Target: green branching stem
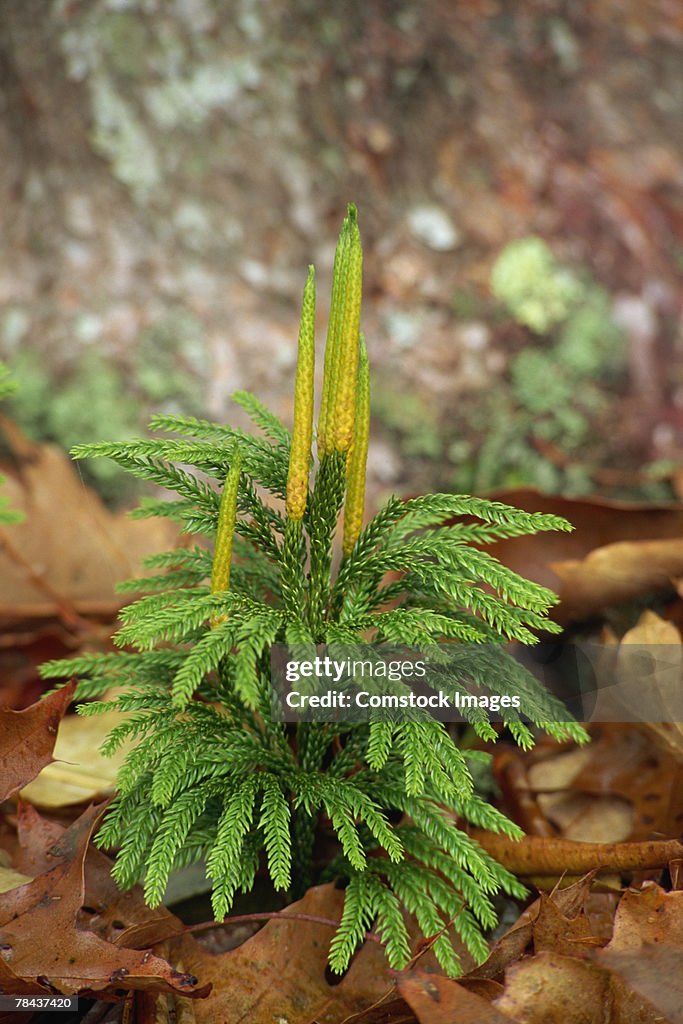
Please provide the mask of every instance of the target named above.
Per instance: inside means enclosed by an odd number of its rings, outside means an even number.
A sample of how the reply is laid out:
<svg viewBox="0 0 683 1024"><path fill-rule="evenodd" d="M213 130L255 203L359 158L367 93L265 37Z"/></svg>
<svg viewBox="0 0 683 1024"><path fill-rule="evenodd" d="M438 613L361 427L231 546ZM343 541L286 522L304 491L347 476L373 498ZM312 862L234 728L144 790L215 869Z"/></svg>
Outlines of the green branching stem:
<svg viewBox="0 0 683 1024"><path fill-rule="evenodd" d="M331 586L332 539L342 506L345 484L345 454L333 452L322 457L312 496L308 518L308 526L310 538L310 580L309 621L314 635L320 635L327 612Z"/></svg>

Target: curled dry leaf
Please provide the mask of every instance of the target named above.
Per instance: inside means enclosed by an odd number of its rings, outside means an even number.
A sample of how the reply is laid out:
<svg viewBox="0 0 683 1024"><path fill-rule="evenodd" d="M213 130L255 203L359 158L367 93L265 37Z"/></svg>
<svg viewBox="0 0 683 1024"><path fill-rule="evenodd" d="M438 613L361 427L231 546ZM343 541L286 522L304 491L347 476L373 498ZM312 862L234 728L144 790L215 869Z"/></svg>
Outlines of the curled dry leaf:
<svg viewBox="0 0 683 1024"><path fill-rule="evenodd" d="M680 836L683 819L683 769L679 761L661 746L653 746L650 732L643 726L636 727L604 722L590 727L592 742L579 751L559 752L555 743L541 739L534 750L525 756L515 752L502 758L497 754L494 765L511 814L517 819L516 792L521 789L525 805L533 799L537 801L539 815L543 812L560 827L573 820L572 835L581 835L581 809L585 813L592 798L600 798L603 808L605 796L614 798L614 807L627 806L628 814L610 815L607 820L618 833L602 837L620 841L624 836L623 824L630 822L629 841L648 841L654 836ZM508 763L512 756L522 766L511 778ZM584 798L580 804L574 800L576 794Z"/></svg>
<svg viewBox="0 0 683 1024"><path fill-rule="evenodd" d="M585 842L610 842L624 840L631 834L633 823L633 812L631 804L620 796L609 794L586 793L572 789L571 783L591 763L591 747L583 747L561 753L529 766L527 772L528 785L534 791L536 801L545 818L558 828L564 838Z"/></svg>
<svg viewBox="0 0 683 1024"><path fill-rule="evenodd" d="M615 543L593 551L583 560L570 560L552 563L550 567L560 580L559 590L563 621L567 621L590 617L610 607L615 607L643 596L662 592L672 589L672 578L683 573L683 540L678 538L669 540L649 540Z"/></svg>
<svg viewBox="0 0 683 1024"><path fill-rule="evenodd" d="M74 694L76 684L70 683L59 691L19 712L0 708L0 800L4 800L36 777L42 768L50 762L57 737L59 724Z"/></svg>
<svg viewBox="0 0 683 1024"><path fill-rule="evenodd" d="M633 807L626 799L614 794L585 793L571 789L572 782L591 762L591 748L580 748L529 766L528 773L528 783L536 793L536 800L545 817L557 827L565 838L583 842L608 842L625 840L633 830Z"/></svg>

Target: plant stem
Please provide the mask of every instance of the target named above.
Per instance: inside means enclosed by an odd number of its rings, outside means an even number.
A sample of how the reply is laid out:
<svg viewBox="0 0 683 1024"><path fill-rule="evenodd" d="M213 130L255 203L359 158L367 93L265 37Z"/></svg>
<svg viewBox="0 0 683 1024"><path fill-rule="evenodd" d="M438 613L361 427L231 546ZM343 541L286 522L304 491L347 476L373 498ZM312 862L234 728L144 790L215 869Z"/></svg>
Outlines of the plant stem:
<svg viewBox="0 0 683 1024"><path fill-rule="evenodd" d="M286 907L283 911L259 912L241 915L232 915L220 921L203 922L198 924L185 926L185 933L195 933L210 930L225 925L279 919L319 924L337 929L340 921L306 913L290 912ZM380 936L369 930L364 937L370 941L381 944Z"/></svg>
<svg viewBox="0 0 683 1024"><path fill-rule="evenodd" d="M288 616L295 619L300 617L304 599L303 554L303 532L301 520L287 519L281 557L281 587L284 606Z"/></svg>
<svg viewBox="0 0 683 1024"><path fill-rule="evenodd" d="M329 599L332 541L337 521L343 502L345 483L345 454L333 452L322 457L312 497L309 518L309 528L311 549L310 568L310 589L309 620L312 631L317 637L321 633Z"/></svg>

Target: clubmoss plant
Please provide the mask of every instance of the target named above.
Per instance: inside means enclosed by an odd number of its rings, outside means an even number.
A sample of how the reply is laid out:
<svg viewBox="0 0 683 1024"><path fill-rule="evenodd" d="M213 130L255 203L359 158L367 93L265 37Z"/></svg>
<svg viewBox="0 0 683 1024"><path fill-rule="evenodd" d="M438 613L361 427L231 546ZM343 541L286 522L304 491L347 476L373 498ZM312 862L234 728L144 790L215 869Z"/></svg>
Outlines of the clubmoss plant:
<svg viewBox="0 0 683 1024"><path fill-rule="evenodd" d="M81 698L101 697L112 686L126 689L113 699L84 703L80 712L89 716L113 705L129 715L107 738L105 753L134 738L98 842L118 849L114 876L123 887L142 879L149 904L159 904L173 869L204 857L217 920L227 915L239 890L248 891L263 862L276 889L298 896L314 878L313 846L318 835L332 851L323 877L346 879L343 917L329 949L331 969L342 972L370 926L383 940L390 965L400 969L412 955L403 912L412 913L448 973L460 971L452 936L457 933L478 960L487 956L483 932L496 922L492 897L497 891L524 892L518 882L465 832L466 821L516 837L521 830L474 792L471 766L489 755L459 748L444 725L432 719L398 722L282 724L271 720L271 645L354 644L374 640L416 646L448 644L452 650L485 644L466 672L490 693L517 691L522 711L504 710L507 728L521 746L531 746L534 735L522 716L561 739L583 739L581 727L562 722L561 710L503 649L506 637L532 644L537 629L556 630L546 614L556 599L551 592L518 576L472 544L544 530L570 529L564 520L462 495L433 494L402 501L394 497L363 527L370 399L368 361L360 326L362 252L355 207L350 206L337 246L316 443L318 459L313 458L315 327L315 277L310 267L303 296L292 433L254 397L241 391L233 397L261 429L262 436L193 418L158 415L150 426L183 437L78 446L75 457L103 456L177 494L175 500L145 499L137 516L170 516L188 533L214 538L213 550L194 545L147 558L152 575L127 582L125 591L148 593L123 610L117 653L87 655L43 666L45 677L79 676ZM497 734L483 709L469 709L471 725L480 737L494 742ZM335 535L344 510L341 561L334 569Z"/></svg>

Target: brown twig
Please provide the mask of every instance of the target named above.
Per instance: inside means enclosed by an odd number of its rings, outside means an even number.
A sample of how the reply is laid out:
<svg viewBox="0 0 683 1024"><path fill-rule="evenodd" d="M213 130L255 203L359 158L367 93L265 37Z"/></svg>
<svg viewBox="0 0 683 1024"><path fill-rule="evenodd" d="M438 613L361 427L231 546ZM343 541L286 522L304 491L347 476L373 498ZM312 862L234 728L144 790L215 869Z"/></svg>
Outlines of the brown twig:
<svg viewBox="0 0 683 1024"><path fill-rule="evenodd" d="M474 829L470 834L486 851L511 872L524 876L558 876L563 874L582 875L594 869L620 872L646 870L665 867L669 861L683 857L683 843L676 840L610 843L586 843L555 837L526 836L518 841L483 830Z"/></svg>
<svg viewBox="0 0 683 1024"><path fill-rule="evenodd" d="M198 924L186 926L184 932L189 933L200 932L227 925L257 921L265 921L273 919L300 921L319 924L337 929L340 922L329 918L297 912L289 912L286 907L283 911L259 912L249 914L229 916L221 921L203 922ZM373 932L366 932L366 939L381 944L379 937Z"/></svg>

